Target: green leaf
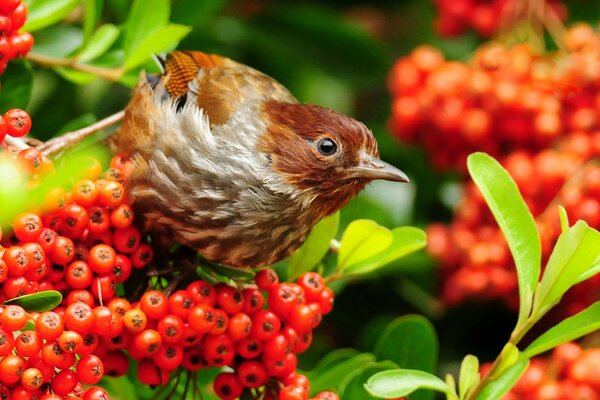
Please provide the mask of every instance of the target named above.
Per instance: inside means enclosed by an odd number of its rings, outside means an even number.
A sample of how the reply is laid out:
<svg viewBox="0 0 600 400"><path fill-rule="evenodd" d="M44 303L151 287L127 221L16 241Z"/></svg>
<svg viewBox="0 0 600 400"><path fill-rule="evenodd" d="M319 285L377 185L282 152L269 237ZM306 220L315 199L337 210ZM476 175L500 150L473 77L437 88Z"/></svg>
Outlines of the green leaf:
<svg viewBox="0 0 600 400"><path fill-rule="evenodd" d="M477 400L497 400L502 398L515 384L528 367L529 363L529 359L522 359L516 363L497 379L492 381L484 387L477 397Z"/></svg>
<svg viewBox="0 0 600 400"><path fill-rule="evenodd" d="M288 265L288 280L293 280L305 272L309 271L314 268L317 264L325 255L329 249L331 240L335 237L339 226L339 212L320 221L313 229L309 237L295 254L289 258Z"/></svg>
<svg viewBox="0 0 600 400"><path fill-rule="evenodd" d="M534 291L539 279L541 265L541 244L534 219L527 207L514 181L507 172L496 160L484 153L472 153L467 160L468 171L482 194L504 235L508 243L516 266L519 285L519 297L520 303L517 327L521 326L530 315Z"/></svg>
<svg viewBox="0 0 600 400"><path fill-rule="evenodd" d="M137 50L152 34L166 26L169 22L170 6L169 0L135 0L130 10L125 27L124 49L126 56L129 56Z"/></svg>
<svg viewBox="0 0 600 400"><path fill-rule="evenodd" d="M35 37L35 43L33 48L33 52L53 57L67 57L82 46L83 42L83 33L80 28L72 25L63 24L59 24L47 28L37 33Z"/></svg>
<svg viewBox="0 0 600 400"><path fill-rule="evenodd" d="M337 385L343 381L348 376L358 369L371 362L375 362L375 356L370 353L361 353L352 357L339 362L325 369L314 370L306 373L307 377L309 377L311 384L311 393L317 393L326 390L335 390Z"/></svg>
<svg viewBox="0 0 600 400"><path fill-rule="evenodd" d="M372 376L365 385L366 390L373 396L386 399L393 399L409 395L418 389L428 389L445 393L450 390L445 382L433 375L419 370L399 369L380 372Z"/></svg>
<svg viewBox="0 0 600 400"><path fill-rule="evenodd" d="M336 365L341 363L361 353L358 350L350 348L340 348L342 349L337 349L327 354L317 363L313 369L307 372L307 376L317 376Z"/></svg>
<svg viewBox="0 0 600 400"><path fill-rule="evenodd" d="M425 247L427 243L426 233L422 230L414 227L398 227L391 230L393 239L391 243L386 249L379 253L360 262L355 263L347 267L344 271L345 274L364 274L372 272L377 269L389 264L407 255Z"/></svg>
<svg viewBox="0 0 600 400"><path fill-rule="evenodd" d="M67 80L79 85L83 85L88 84L99 78L93 74L71 69L69 68L58 67L53 69L55 72Z"/></svg>
<svg viewBox="0 0 600 400"><path fill-rule="evenodd" d="M456 391L456 383L454 378L452 374L448 373L445 376L445 382L448 387L448 389L446 392L446 396L447 400L459 400L459 398Z"/></svg>
<svg viewBox="0 0 600 400"><path fill-rule="evenodd" d="M81 0L31 0L29 1L24 1L28 9L28 16L26 22L22 30L32 32L47 27L63 19L81 3Z"/></svg>
<svg viewBox="0 0 600 400"><path fill-rule="evenodd" d="M134 49L126 53L127 55L124 67L127 71L145 63L151 58L152 54L156 54L169 51L176 47L180 40L190 32L191 28L186 26L174 24L170 24L150 34Z"/></svg>
<svg viewBox="0 0 600 400"><path fill-rule="evenodd" d="M374 353L378 360L391 360L401 368L421 370L427 372L434 372L436 368L439 345L435 331L431 323L425 318L419 315L408 315L397 318L388 325L381 334L374 348ZM433 398L431 392L423 391L411 395L411 399L420 400L428 400Z"/></svg>
<svg viewBox="0 0 600 400"><path fill-rule="evenodd" d="M31 97L32 92L33 74L32 68L26 61L20 60L12 60L8 66L2 77L2 82L0 90L0 113L3 113L12 108L17 108L26 109Z"/></svg>
<svg viewBox="0 0 600 400"><path fill-rule="evenodd" d="M541 335L537 338L521 353L526 357L530 358L553 348L561 344L578 338L600 329L600 301L593 304L584 310L570 317L563 320Z"/></svg>
<svg viewBox="0 0 600 400"><path fill-rule="evenodd" d="M84 39L86 44L87 44L93 33L96 25L101 17L102 11L104 4L104 0L84 0L84 18L83 23Z"/></svg>
<svg viewBox="0 0 600 400"><path fill-rule="evenodd" d="M393 235L391 231L371 220L360 219L362 220L356 220L349 224L344 233L341 240L338 258L338 269L343 270L351 266L382 252L393 242Z"/></svg>
<svg viewBox="0 0 600 400"><path fill-rule="evenodd" d="M520 356L519 349L515 345L511 343L507 343L503 348L500 354L500 359L497 367L496 367L492 377L490 378L494 379L503 374L508 370L519 360Z"/></svg>
<svg viewBox="0 0 600 400"><path fill-rule="evenodd" d="M460 367L459 380L459 389L460 399L465 399L470 390L478 384L480 380L479 365L479 361L477 357L470 354L464 357Z"/></svg>
<svg viewBox="0 0 600 400"><path fill-rule="evenodd" d="M563 206L559 205L558 208L561 226L561 230L562 232L566 231L569 227L570 226L567 212L566 210Z"/></svg>
<svg viewBox="0 0 600 400"><path fill-rule="evenodd" d="M397 364L400 368L417 369L429 372L434 372L436 367L439 346L436 334L433 325L425 318L419 315L407 315L397 318L389 324L382 333L374 348L374 353L379 360L390 360Z"/></svg>
<svg viewBox="0 0 600 400"><path fill-rule="evenodd" d="M539 318L560 301L565 292L573 285L597 273L600 266L600 264L593 264L600 255L600 233L594 229L590 228L585 222L581 220L560 235L549 259L541 281L537 290L534 303L534 311Z"/></svg>
<svg viewBox="0 0 600 400"><path fill-rule="evenodd" d="M390 361L383 361L379 362L367 363L365 366L357 370L346 378L340 385L338 393L343 400L366 400L375 399L375 397L371 396L366 390L364 386L368 379L370 377L376 373L392 369L398 369L397 365Z"/></svg>
<svg viewBox="0 0 600 400"><path fill-rule="evenodd" d="M19 305L27 311L30 312L43 312L51 310L57 307L62 302L62 296L60 292L53 290L46 290L48 291L43 291L32 294L20 296L6 301L2 304L7 305Z"/></svg>
<svg viewBox="0 0 600 400"><path fill-rule="evenodd" d="M104 24L95 31L86 45L78 55L77 58L79 62L84 62L89 61L101 56L107 52L117 39L120 33L119 28L112 24Z"/></svg>

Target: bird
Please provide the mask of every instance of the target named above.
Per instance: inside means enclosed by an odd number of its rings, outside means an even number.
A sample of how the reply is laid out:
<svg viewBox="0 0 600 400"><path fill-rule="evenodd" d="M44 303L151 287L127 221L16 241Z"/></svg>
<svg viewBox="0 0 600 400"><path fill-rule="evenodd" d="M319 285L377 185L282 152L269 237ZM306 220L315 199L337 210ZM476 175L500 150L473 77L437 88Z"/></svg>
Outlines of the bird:
<svg viewBox="0 0 600 400"><path fill-rule="evenodd" d="M352 118L325 107L301 103L281 84L262 72L222 56L196 51L175 51L158 58L160 69L158 74L143 73L126 108L122 124L110 140L113 150L129 158L132 166L126 184L131 204L145 229L167 243L177 242L193 249L210 262L233 267L259 267L272 264L289 256L299 248L319 221L341 209L370 182L377 179L400 182L410 181L405 173L380 159L376 139L365 125Z"/></svg>

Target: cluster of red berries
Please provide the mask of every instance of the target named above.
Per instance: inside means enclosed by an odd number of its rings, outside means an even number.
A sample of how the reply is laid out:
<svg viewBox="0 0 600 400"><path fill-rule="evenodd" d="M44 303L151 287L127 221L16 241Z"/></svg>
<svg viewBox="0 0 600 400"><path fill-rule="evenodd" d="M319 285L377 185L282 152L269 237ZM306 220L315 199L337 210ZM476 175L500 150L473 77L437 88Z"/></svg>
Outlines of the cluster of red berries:
<svg viewBox="0 0 600 400"><path fill-rule="evenodd" d="M484 151L496 157L512 176L536 220L542 241L542 252L545 263L561 231L556 205L564 205L572 221L582 219L595 228L600 228L600 197L598 177L599 168L591 162L600 155L600 36L589 25L579 24L566 31L563 40L566 53L535 55L525 44L507 48L493 42L478 49L471 63L446 62L439 51L430 47L419 47L395 65L390 83L396 97L393 107L392 128L395 134L410 142L421 142L432 157L433 163L440 169L455 168L464 169L467 154L476 151ZM441 264L442 298L448 304L456 304L468 299L501 299L513 307L518 302L516 273L508 248L485 202L473 183L465 183L463 199L456 206L451 224L431 224L428 229L428 252ZM593 301L595 290L586 291L594 283L587 280L565 298L566 313L571 314Z"/></svg>
<svg viewBox="0 0 600 400"><path fill-rule="evenodd" d="M26 32L19 33L18 31L24 26L27 18L27 6L20 0L0 0L0 74L4 72L8 63L11 59L23 57L29 52L33 45L34 41L33 37L30 33Z"/></svg>
<svg viewBox="0 0 600 400"><path fill-rule="evenodd" d="M104 374L104 365L100 358L92 353L98 343L98 337L90 333L83 334L75 330L76 326L71 326L73 318L64 317L58 312L28 313L19 305L9 305L1 309L0 322L0 397L15 400L23 400L35 398L42 400L60 400L64 398L88 400L105 400L109 397L104 389L94 386L84 389L82 385L96 385ZM32 324L33 328L25 328L28 323Z"/></svg>
<svg viewBox="0 0 600 400"><path fill-rule="evenodd" d="M158 290L147 291L134 303L117 295L117 285L126 281L134 268L143 268L152 258L152 248L143 242L141 232L133 226L133 212L125 199L126 193L122 181L128 175L130 165L119 155L111 160L111 169L101 177L100 163L94 163L86 169L86 178L75 182L69 192L58 190L49 194L40 211L22 213L13 220L11 235L4 235L0 249L0 301L45 290L57 290L63 293L63 304L51 311L30 315L20 308L8 306L0 318L4 331L0 331L0 368L0 390L23 393L23 399L39 394L45 400L52 400L54 395L91 400L106 397L106 392L94 387L84 391L81 385L95 385L103 375L122 376L130 369L130 358L136 360L139 382L151 385L165 385L173 373L217 366L233 368L233 372L223 372L214 380L214 390L222 399L235 399L244 394L282 400L308 400L309 384L307 377L296 372L297 356L308 348L312 340L312 331L332 308L334 295L319 274L311 272L303 274L296 283L280 282L273 269L262 269L256 276L256 283L237 288L224 284L213 285L201 280L190 283L185 290L178 290L168 296ZM34 182L52 172L52 164L35 149L26 149L15 155ZM2 378L4 360L17 365L11 371L20 378ZM331 392L322 392L313 399L338 400L338 396ZM35 321L35 330L20 331L28 320ZM34 387L30 383L30 378L40 384ZM4 326L4 317L11 320Z"/></svg>
<svg viewBox="0 0 600 400"><path fill-rule="evenodd" d="M468 299L501 299L515 307L518 301L516 272L506 243L481 195L473 183L467 183L463 197L456 209L453 221L448 225L437 223L428 226L428 253L439 261L442 280L442 298L448 304L456 304ZM546 262L561 231L557 205L564 205L572 223L580 218L596 229L600 228L600 167L588 161L600 156L600 132L582 133L567 136L555 149L547 149L535 154L519 151L513 153L501 161L516 182L537 223L542 245L542 262ZM597 299L595 287L597 279L593 278L572 289L561 304L566 314L571 315Z"/></svg>
<svg viewBox="0 0 600 400"><path fill-rule="evenodd" d="M116 285L127 280L133 268L142 268L151 260L152 249L141 240L141 233L132 227L133 211L124 201L125 191L118 179L123 175L117 168L110 169L105 178L99 179L102 170L99 162L94 159L85 172L91 178L77 181L70 192L58 189L47 194L46 204L38 205L39 211L22 213L14 218L10 235L0 236L0 302L24 295L52 289L63 292L63 304L53 310L39 314L26 312L20 306L8 306L2 310L0 336L0 393L11 393L14 400L38 397L45 400L68 398L89 400L109 398L105 390L98 387L83 389L82 385L94 385L101 379L107 367L109 372L130 367L126 357L119 359L114 357L101 361L102 351L108 351L101 344L101 336L108 337L121 332L123 325L121 317L116 310L123 308L122 303L127 301L116 296ZM53 172L53 164L33 147L12 155L30 177L30 189ZM32 330L26 327L28 321L35 325ZM114 158L111 165L115 166L120 158ZM112 308L101 306L106 301Z"/></svg>
<svg viewBox="0 0 600 400"><path fill-rule="evenodd" d="M496 43L489 43L478 48L470 62L447 61L439 50L429 46L420 46L409 55L397 61L390 73L389 87L394 97L390 127L394 135L403 141L422 145L430 156L433 164L439 169L457 168L464 171L466 156L475 151L485 151L497 158L508 155L515 150L538 151L552 145L559 137L582 131L590 132L599 127L600 49L600 36L589 25L579 24L566 31L563 41L566 52L536 55L527 44L509 48Z"/></svg>
<svg viewBox="0 0 600 400"><path fill-rule="evenodd" d="M334 294L325 284L321 276L313 272L304 273L296 283L279 283L278 278L274 271L268 268L260 271L256 277L257 288L244 289L240 292L226 286L217 288L217 296L211 295L210 303L214 303L230 317L226 334L211 334L205 337L203 362L215 366L210 360L214 356L206 353L213 349L221 349L219 356L221 364L233 367L234 371L219 374L214 383L215 392L221 399L230 400L240 397L244 391L249 392L263 386L263 399L296 400L307 400L310 391L308 378L296 372L297 359L296 354L304 352L312 342L312 330L318 326L323 315L329 313L333 306ZM204 310L211 305L192 307L188 317L192 325L192 318L200 317L202 330L206 331L207 317ZM322 392L313 399L326 400L337 400L338 396L331 392ZM264 302L263 292L266 296L266 308L262 307Z"/></svg>
<svg viewBox="0 0 600 400"><path fill-rule="evenodd" d="M437 10L438 14L435 21L435 29L440 36L451 37L462 34L470 28L474 30L477 34L483 37L489 37L500 28L500 23L518 13L519 2L515 0L434 0L434 4ZM567 9L561 0L548 0L545 5L552 12L562 20L566 19Z"/></svg>
<svg viewBox="0 0 600 400"><path fill-rule="evenodd" d="M528 368L510 392L504 396L502 400L569 400L573 399L590 400L600 400L600 349L596 348L585 349L572 341L561 345L554 349L550 356L533 358ZM486 373L491 365L482 366L482 374Z"/></svg>
<svg viewBox="0 0 600 400"><path fill-rule="evenodd" d="M19 109L11 109L4 113L4 115L0 116L0 144L2 143L7 135L14 137L22 137L28 134L31 128L31 119L26 111Z"/></svg>

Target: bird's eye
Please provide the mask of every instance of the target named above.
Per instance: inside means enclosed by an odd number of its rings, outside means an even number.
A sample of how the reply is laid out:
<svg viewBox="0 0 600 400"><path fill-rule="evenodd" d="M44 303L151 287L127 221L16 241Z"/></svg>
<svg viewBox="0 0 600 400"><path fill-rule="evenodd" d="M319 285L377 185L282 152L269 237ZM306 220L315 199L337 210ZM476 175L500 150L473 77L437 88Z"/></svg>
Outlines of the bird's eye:
<svg viewBox="0 0 600 400"><path fill-rule="evenodd" d="M336 143L332 140L328 138L322 138L317 142L316 146L319 153L325 156L330 156L336 153L338 147Z"/></svg>

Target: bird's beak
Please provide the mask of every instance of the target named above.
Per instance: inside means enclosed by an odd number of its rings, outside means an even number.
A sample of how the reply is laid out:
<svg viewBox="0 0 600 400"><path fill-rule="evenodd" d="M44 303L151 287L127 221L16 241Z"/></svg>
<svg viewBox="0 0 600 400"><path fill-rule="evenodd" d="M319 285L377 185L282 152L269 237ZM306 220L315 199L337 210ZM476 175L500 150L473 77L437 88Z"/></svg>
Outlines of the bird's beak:
<svg viewBox="0 0 600 400"><path fill-rule="evenodd" d="M347 170L349 178L359 178L371 180L379 180L377 179L400 182L409 182L409 179L406 174L399 169L386 162L371 156L364 156L361 161L360 164Z"/></svg>

